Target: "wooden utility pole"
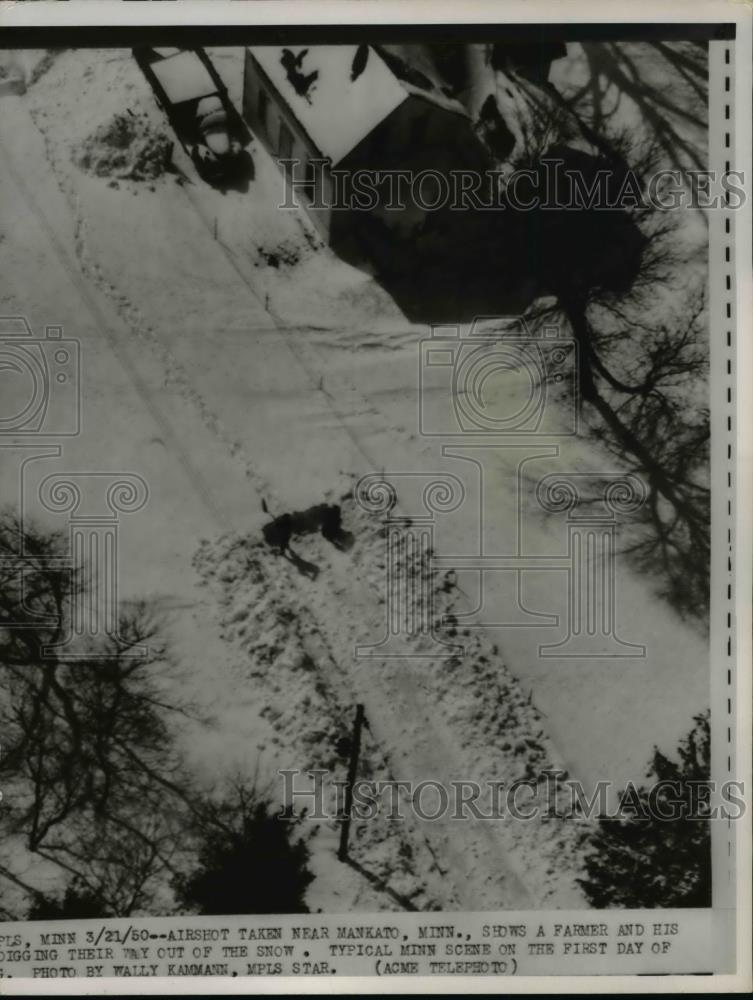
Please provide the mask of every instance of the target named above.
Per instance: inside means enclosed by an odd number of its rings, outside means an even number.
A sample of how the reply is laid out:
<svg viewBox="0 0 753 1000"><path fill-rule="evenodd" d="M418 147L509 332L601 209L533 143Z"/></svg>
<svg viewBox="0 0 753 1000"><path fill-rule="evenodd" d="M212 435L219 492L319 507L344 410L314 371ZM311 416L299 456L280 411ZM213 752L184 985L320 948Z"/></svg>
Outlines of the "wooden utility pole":
<svg viewBox="0 0 753 1000"><path fill-rule="evenodd" d="M344 813L340 834L340 842L337 856L339 860L346 861L348 854L348 843L351 821L351 814L353 803L353 785L356 779L360 753L361 735L364 719L364 708L363 704L357 704L354 722L350 758L345 792Z"/></svg>

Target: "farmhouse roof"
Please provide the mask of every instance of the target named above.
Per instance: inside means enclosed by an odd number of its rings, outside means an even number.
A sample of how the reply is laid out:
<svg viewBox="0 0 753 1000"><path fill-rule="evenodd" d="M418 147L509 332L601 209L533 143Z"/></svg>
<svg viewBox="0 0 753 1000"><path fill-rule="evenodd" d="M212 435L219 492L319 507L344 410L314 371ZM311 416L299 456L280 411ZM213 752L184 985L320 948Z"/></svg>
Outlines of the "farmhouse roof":
<svg viewBox="0 0 753 1000"><path fill-rule="evenodd" d="M330 157L334 165L340 161L417 89L397 77L374 48L367 46L332 45L307 47L298 45L290 48L274 46L251 47L251 53L322 155ZM449 108L447 99L440 102L443 107L463 113L459 105ZM434 94L421 91L420 96L434 101Z"/></svg>

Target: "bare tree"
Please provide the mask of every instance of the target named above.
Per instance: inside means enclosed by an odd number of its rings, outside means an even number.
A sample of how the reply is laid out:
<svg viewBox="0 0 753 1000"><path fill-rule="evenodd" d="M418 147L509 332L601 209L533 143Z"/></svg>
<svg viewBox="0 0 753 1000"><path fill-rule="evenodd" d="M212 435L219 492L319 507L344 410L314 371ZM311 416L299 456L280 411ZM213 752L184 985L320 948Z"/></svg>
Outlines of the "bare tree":
<svg viewBox="0 0 753 1000"><path fill-rule="evenodd" d="M4 844L11 854L14 840L27 851L56 865L107 913L125 916L143 904L165 873L172 874L180 821L191 801L168 723L168 716L179 709L165 699L163 678L171 666L156 623L141 604L121 617L119 639L107 638L79 659L59 658L54 647L65 634L73 598L81 591L82 568L61 569L66 555L64 539L21 525L13 515L6 515L0 523L0 561L7 568L0 578L0 722L4 731L2 769L5 796L0 817L5 828ZM0 873L14 875L10 858ZM139 646L148 652L134 655Z"/></svg>
<svg viewBox="0 0 753 1000"><path fill-rule="evenodd" d="M706 84L703 52L681 45L583 44L583 57L589 72L587 84L565 95L545 80L534 86L519 78L534 111L525 124L520 166L541 170L544 161L560 161L560 175L566 184L575 173L583 191L591 190L600 175L608 179L601 193L607 203L526 213L525 229L536 253L530 258L544 296L530 311L531 320L558 317L568 326L578 346L580 403L594 435L630 469L640 474L649 489L643 518L650 531L638 535L628 546L643 566L661 569L665 593L681 611L701 615L707 606L710 544L710 494L708 472L709 406L704 394L708 375L707 315L704 279L695 278L695 287L683 286L678 278L690 262L678 250L678 220L654 209L644 190L650 176L659 166L699 166L702 158L694 136L703 140ZM690 100L679 104L667 89L668 78L685 88ZM633 125L628 128L618 112L625 103L631 104ZM682 305L670 309L668 289Z"/></svg>

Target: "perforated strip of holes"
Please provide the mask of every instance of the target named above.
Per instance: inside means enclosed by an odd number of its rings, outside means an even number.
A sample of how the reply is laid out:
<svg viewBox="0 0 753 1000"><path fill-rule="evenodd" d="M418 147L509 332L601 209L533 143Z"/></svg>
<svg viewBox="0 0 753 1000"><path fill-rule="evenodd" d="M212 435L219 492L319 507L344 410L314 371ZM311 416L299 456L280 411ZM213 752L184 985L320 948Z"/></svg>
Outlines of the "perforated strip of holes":
<svg viewBox="0 0 753 1000"><path fill-rule="evenodd" d="M733 323L734 309L733 276L733 238L728 189L725 193L724 243L724 321L726 332L726 369L727 387L726 391L727 465L726 479L727 493L727 548L728 552L726 600L727 714L727 750L726 763L727 779L732 780L732 712L734 649L733 618L733 571L734 567L733 532L733 494L734 456L733 437L734 397L733 371L734 353ZM732 130L732 84L731 45L728 41L724 48L724 133L725 171L728 175L731 169ZM731 825L732 821L728 813L727 820L727 860L731 870L732 864L733 841Z"/></svg>

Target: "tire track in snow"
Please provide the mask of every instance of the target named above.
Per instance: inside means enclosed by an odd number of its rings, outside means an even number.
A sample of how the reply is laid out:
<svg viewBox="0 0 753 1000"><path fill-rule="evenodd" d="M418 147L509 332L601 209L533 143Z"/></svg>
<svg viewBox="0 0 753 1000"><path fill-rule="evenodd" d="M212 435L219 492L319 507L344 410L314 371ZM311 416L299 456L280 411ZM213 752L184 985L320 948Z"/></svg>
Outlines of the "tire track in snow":
<svg viewBox="0 0 753 1000"><path fill-rule="evenodd" d="M8 174L13 180L29 210L45 233L58 260L68 275L95 327L105 338L125 371L139 396L170 446L189 480L217 525L225 530L230 526L225 515L215 501L212 492L181 442L172 425L155 401L152 393L141 377L127 352L122 347L108 320L82 279L87 278L112 301L119 315L133 332L145 338L147 328L130 320L128 312L134 308L104 277L101 270L88 256L84 235L84 222L76 196L61 181L60 173L55 167L46 138L42 132L48 159L59 187L72 211L74 226L74 250L78 268L71 262L69 254L22 175L5 143L0 138L0 155Z"/></svg>

